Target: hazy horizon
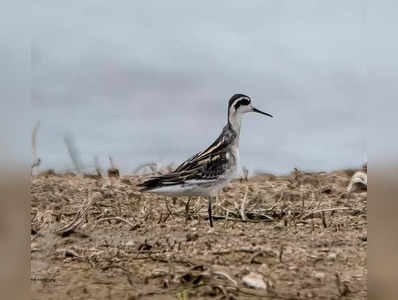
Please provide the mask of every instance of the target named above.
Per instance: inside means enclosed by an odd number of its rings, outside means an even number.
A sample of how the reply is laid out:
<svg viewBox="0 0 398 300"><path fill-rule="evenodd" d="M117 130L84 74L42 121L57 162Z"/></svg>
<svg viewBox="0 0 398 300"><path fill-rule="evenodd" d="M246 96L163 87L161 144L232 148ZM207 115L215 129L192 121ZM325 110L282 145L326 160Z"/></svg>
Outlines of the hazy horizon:
<svg viewBox="0 0 398 300"><path fill-rule="evenodd" d="M124 172L130 172L145 162L178 163L206 147L218 136L226 122L226 104L233 93L242 92L252 97L253 105L276 116L272 119L254 114L245 115L241 135L241 161L249 170L282 173L290 172L294 167L307 170L328 170L358 167L367 159L367 133L372 126L363 120L369 115L369 107L387 81L395 79L394 75L385 71L396 67L388 56L374 58L370 52L375 43L367 36L380 21L380 16L368 14L376 8L366 1L315 2L255 1L248 6L242 2L160 3L149 1L144 3L124 2L116 6L110 2L75 2L34 8L38 17L31 46L32 78L32 108L34 119L41 122L38 138L38 152L42 160L42 168L68 169L73 167L63 141L65 135L72 136L85 164L92 165L94 157L98 156L103 167L108 168L107 155L112 155L117 166ZM371 75L376 71L382 74L376 80ZM32 129L35 124L25 124Z"/></svg>

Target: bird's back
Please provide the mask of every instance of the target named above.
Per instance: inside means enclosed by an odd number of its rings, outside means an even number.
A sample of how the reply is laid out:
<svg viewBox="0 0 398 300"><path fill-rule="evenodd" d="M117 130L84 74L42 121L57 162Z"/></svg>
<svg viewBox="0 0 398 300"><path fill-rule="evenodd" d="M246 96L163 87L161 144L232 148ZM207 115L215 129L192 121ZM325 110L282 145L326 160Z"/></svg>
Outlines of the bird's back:
<svg viewBox="0 0 398 300"><path fill-rule="evenodd" d="M231 179L235 172L238 163L239 155L237 142L238 136L228 124L224 128L220 136L205 150L196 154L181 164L171 173L151 178L140 184L142 191L149 191L158 192L176 190L177 185L179 191L183 186L185 191L194 189L207 187L210 189L216 185L226 182Z"/></svg>

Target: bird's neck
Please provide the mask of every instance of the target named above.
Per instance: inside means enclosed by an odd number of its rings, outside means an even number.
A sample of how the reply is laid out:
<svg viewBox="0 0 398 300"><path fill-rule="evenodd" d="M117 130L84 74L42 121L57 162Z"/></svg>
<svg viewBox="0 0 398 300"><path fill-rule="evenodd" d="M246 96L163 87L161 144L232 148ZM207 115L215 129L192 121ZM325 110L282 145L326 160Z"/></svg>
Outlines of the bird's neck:
<svg viewBox="0 0 398 300"><path fill-rule="evenodd" d="M239 139L241 126L242 114L232 113L230 113L228 117L228 123L230 127L234 130L237 135L238 140Z"/></svg>

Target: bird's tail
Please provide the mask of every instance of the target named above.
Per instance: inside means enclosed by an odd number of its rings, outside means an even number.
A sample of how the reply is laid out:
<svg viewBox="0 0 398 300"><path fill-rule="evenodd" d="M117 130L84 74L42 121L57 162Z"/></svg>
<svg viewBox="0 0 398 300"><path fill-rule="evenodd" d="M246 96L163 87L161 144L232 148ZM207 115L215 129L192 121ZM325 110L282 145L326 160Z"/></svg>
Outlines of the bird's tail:
<svg viewBox="0 0 398 300"><path fill-rule="evenodd" d="M149 191L159 186L161 182L161 179L158 177L153 177L155 178L151 178L137 185L140 189L141 192L144 192Z"/></svg>

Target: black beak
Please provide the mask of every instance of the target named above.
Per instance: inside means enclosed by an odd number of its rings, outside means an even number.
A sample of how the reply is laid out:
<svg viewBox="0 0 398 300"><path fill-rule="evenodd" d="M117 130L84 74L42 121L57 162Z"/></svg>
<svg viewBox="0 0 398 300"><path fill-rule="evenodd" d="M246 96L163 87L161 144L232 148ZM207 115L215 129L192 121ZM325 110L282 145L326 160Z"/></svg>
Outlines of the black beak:
<svg viewBox="0 0 398 300"><path fill-rule="evenodd" d="M259 110L253 107L253 112L259 113L270 117L274 117L272 115L265 112Z"/></svg>

